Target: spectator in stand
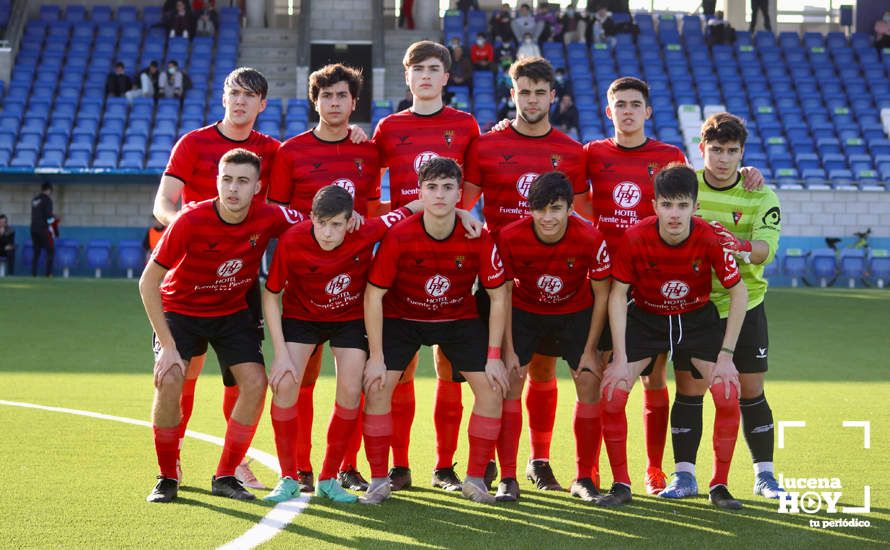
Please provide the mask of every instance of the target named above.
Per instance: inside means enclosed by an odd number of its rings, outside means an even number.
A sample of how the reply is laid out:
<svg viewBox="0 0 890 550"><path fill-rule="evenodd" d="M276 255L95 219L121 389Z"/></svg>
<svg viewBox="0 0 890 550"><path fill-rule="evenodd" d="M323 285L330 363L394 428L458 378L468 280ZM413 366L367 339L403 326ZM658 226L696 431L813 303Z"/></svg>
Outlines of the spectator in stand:
<svg viewBox="0 0 890 550"><path fill-rule="evenodd" d="M219 23L219 15L216 9L216 4L215 0L194 0L191 6L193 15L198 18L205 13L209 14L210 18L214 25L214 27L218 27Z"/></svg>
<svg viewBox="0 0 890 550"><path fill-rule="evenodd" d="M528 57L541 57L541 51L537 43L530 33L524 33L522 43L517 51L516 59L519 60Z"/></svg>
<svg viewBox="0 0 890 550"><path fill-rule="evenodd" d="M588 23L588 18L587 14L578 10L573 5L569 5L559 20L562 27L562 39L565 44L576 42L585 42L586 38L586 31Z"/></svg>
<svg viewBox="0 0 890 550"><path fill-rule="evenodd" d="M492 70L494 66L494 51L492 45L487 40L483 33L477 33L475 43L471 46L470 59L474 69L481 70Z"/></svg>
<svg viewBox="0 0 890 550"><path fill-rule="evenodd" d="M125 72L125 65L121 62L117 62L113 72L109 73L106 80L106 96L123 97L132 89L133 85L132 79Z"/></svg>
<svg viewBox="0 0 890 550"><path fill-rule="evenodd" d="M196 24L196 28L195 32L196 36L204 36L211 37L215 35L216 31L216 27L211 18L209 10L206 10L201 13Z"/></svg>
<svg viewBox="0 0 890 550"><path fill-rule="evenodd" d="M515 59L516 51L516 46L511 40L506 42L502 42L496 53L496 63L499 65L504 65L508 67L512 64Z"/></svg>
<svg viewBox="0 0 890 550"><path fill-rule="evenodd" d="M466 24L467 15L470 10L480 10L478 0L457 0L456 5L456 9L462 13L464 21Z"/></svg>
<svg viewBox="0 0 890 550"><path fill-rule="evenodd" d="M454 52L457 47L462 47L462 41L460 37L455 36L452 37L447 46L450 54L454 57Z"/></svg>
<svg viewBox="0 0 890 550"><path fill-rule="evenodd" d="M595 43L611 43L613 40L612 36L615 34L615 24L608 9L605 4L598 4L591 22L592 35L589 40Z"/></svg>
<svg viewBox="0 0 890 550"><path fill-rule="evenodd" d="M399 103L397 107L396 112L400 112L410 108L413 104L413 95L410 88L406 88L405 96L403 98Z"/></svg>
<svg viewBox="0 0 890 550"><path fill-rule="evenodd" d="M15 264L15 230L9 225L7 216L4 214L0 214L0 267L4 268L3 275L13 275Z"/></svg>
<svg viewBox="0 0 890 550"><path fill-rule="evenodd" d="M52 273L54 254L54 225L56 221L53 212L53 202L51 198L53 187L49 182L41 185L41 192L31 200L31 223L30 227L33 246L32 276L36 277L38 264L42 249L46 251L46 263L45 276L51 277Z"/></svg>
<svg viewBox="0 0 890 550"><path fill-rule="evenodd" d="M708 21L706 28L706 41L711 46L718 44L733 44L736 38L735 31L729 22L725 20L722 11L716 11L713 18Z"/></svg>
<svg viewBox="0 0 890 550"><path fill-rule="evenodd" d="M551 115L551 124L564 133L569 135L577 140L579 129L579 114L574 102L571 94L565 93L559 101L558 107Z"/></svg>
<svg viewBox="0 0 890 550"><path fill-rule="evenodd" d="M702 0L701 5L701 10L706 20L709 20L715 16L716 0Z"/></svg>
<svg viewBox="0 0 890 550"><path fill-rule="evenodd" d="M495 92L497 98L510 98L510 90L513 85L512 79L509 75L509 68L513 62L513 57L505 57L501 59L498 67L495 84L496 87Z"/></svg>
<svg viewBox="0 0 890 550"><path fill-rule="evenodd" d="M884 48L890 48L890 9L884 12L882 19L877 20L874 25L875 41L875 47L881 50Z"/></svg>
<svg viewBox="0 0 890 550"><path fill-rule="evenodd" d="M535 20L542 30L537 40L540 44L546 41L561 41L562 29L558 19L558 8L552 7L547 3L539 3L536 9L535 16Z"/></svg>
<svg viewBox="0 0 890 550"><path fill-rule="evenodd" d="M175 7L168 20L169 37L181 36L187 38L193 34L194 20L189 6L183 0L179 0L175 2Z"/></svg>
<svg viewBox="0 0 890 550"><path fill-rule="evenodd" d="M148 66L139 74L141 95L144 97L157 98L159 94L159 76L158 63L156 60L152 60Z"/></svg>
<svg viewBox="0 0 890 550"><path fill-rule="evenodd" d="M555 97L558 102L564 95L573 93L572 86L565 73L565 69L561 68L556 68L554 76L554 81Z"/></svg>
<svg viewBox="0 0 890 550"><path fill-rule="evenodd" d="M158 85L159 85L159 94L166 98L181 98L183 94L183 73L179 70L178 61L172 60L168 62L167 70L160 74Z"/></svg>
<svg viewBox="0 0 890 550"><path fill-rule="evenodd" d="M523 37L527 34L531 35L534 41L537 42L542 32L543 28L535 18L531 11L529 4L521 4L518 15L511 21L511 29L515 38Z"/></svg>
<svg viewBox="0 0 890 550"><path fill-rule="evenodd" d="M158 242L165 231L166 227L156 219L152 218L151 224L147 230L142 243L142 246L146 254L146 262L149 259Z"/></svg>
<svg viewBox="0 0 890 550"><path fill-rule="evenodd" d="M508 3L503 3L500 9L493 12L489 21L492 39L495 43L499 42L515 42L516 38L511 27L512 19L512 11Z"/></svg>
<svg viewBox="0 0 890 550"><path fill-rule="evenodd" d="M414 0L402 0L401 5L400 13L398 21L398 26L401 28L409 29L414 29L415 27L413 16L413 10Z"/></svg>
<svg viewBox="0 0 890 550"><path fill-rule="evenodd" d="M469 59L463 53L463 49L460 45L453 48L452 65L449 71L448 85L466 86L471 87L472 83L472 72L473 68Z"/></svg>
<svg viewBox="0 0 890 550"><path fill-rule="evenodd" d="M749 28L749 32L753 34L756 27L758 16L758 11L762 12L763 16L765 30L772 32L771 23L771 19L769 13L769 0L751 0L750 4L751 14L751 20Z"/></svg>

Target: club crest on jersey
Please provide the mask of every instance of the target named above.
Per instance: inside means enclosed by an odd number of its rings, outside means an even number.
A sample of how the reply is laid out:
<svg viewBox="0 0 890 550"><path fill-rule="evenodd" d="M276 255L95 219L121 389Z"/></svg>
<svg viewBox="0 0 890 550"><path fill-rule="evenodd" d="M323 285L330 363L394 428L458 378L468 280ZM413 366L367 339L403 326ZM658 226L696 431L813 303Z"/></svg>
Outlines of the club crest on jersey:
<svg viewBox="0 0 890 550"><path fill-rule="evenodd" d="M354 163L359 174L362 175L363 173L363 159L361 158L354 158Z"/></svg>
<svg viewBox="0 0 890 550"><path fill-rule="evenodd" d="M419 173L420 168L426 163L435 158L440 156L434 152L430 151L424 151L416 156L414 160L413 165L415 173Z"/></svg>
<svg viewBox="0 0 890 550"><path fill-rule="evenodd" d="M742 217L743 213L740 211L733 211L732 213L733 221L737 226Z"/></svg>
<svg viewBox="0 0 890 550"><path fill-rule="evenodd" d="M351 277L347 274L343 273L336 276L329 281L324 290L330 295L336 296L346 290L351 282Z"/></svg>
<svg viewBox="0 0 890 550"><path fill-rule="evenodd" d="M465 260L465 256L461 255L457 256L455 256L455 264L457 269L461 269L463 268L463 264Z"/></svg>
<svg viewBox="0 0 890 550"><path fill-rule="evenodd" d="M345 178L341 178L336 180L332 182L332 186L333 185L340 187L348 191L351 196L355 199L355 187L354 183L350 180Z"/></svg>
<svg viewBox="0 0 890 550"><path fill-rule="evenodd" d="M518 179L516 184L516 188L519 194L525 199L527 199L530 188L532 184L539 175L538 173L532 172L528 172L521 175Z"/></svg>
<svg viewBox="0 0 890 550"><path fill-rule="evenodd" d="M561 159L561 155L557 154L551 154L551 164L554 170L557 169L558 166Z"/></svg>
<svg viewBox="0 0 890 550"><path fill-rule="evenodd" d="M563 282L561 278L557 276L546 274L540 276L536 283L538 288L547 294L554 295L558 293L563 287Z"/></svg>
<svg viewBox="0 0 890 550"><path fill-rule="evenodd" d="M657 172L659 168L658 164L654 162L650 162L647 166L647 171L650 178L654 178L655 173Z"/></svg>
<svg viewBox="0 0 890 550"><path fill-rule="evenodd" d="M612 193L613 200L615 204L622 208L627 209L635 207L641 201L642 195L640 186L633 182L629 181L624 181L615 186Z"/></svg>
<svg viewBox="0 0 890 550"><path fill-rule="evenodd" d="M256 247L258 239L260 238L260 233L254 233L249 236L249 243L252 248Z"/></svg>
<svg viewBox="0 0 890 550"><path fill-rule="evenodd" d="M664 297L669 300L682 299L689 293L690 288L688 284L683 281L677 280L671 280L664 283L661 288L661 292Z"/></svg>
<svg viewBox="0 0 890 550"><path fill-rule="evenodd" d="M220 265L217 270L217 275L221 277L230 277L234 275L242 269L243 265L243 261L240 259L230 259Z"/></svg>
<svg viewBox="0 0 890 550"><path fill-rule="evenodd" d="M442 275L436 274L427 280L424 286L425 290L429 296L436 298L443 296L449 289L451 285L450 279Z"/></svg>
<svg viewBox="0 0 890 550"><path fill-rule="evenodd" d="M454 135L454 130L445 130L443 133L444 139L448 147L452 146Z"/></svg>
<svg viewBox="0 0 890 550"><path fill-rule="evenodd" d="M576 257L568 257L566 260L567 267L569 270L573 270L576 261Z"/></svg>
<svg viewBox="0 0 890 550"><path fill-rule="evenodd" d="M700 259L696 259L692 261L692 268L693 272L698 273L700 272L701 265L701 261Z"/></svg>

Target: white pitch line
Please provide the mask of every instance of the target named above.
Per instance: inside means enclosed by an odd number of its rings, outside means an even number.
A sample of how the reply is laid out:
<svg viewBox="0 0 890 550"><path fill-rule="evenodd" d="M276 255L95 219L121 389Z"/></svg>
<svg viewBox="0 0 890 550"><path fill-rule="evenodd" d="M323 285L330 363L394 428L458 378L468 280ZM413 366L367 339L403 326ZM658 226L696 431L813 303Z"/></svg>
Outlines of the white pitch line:
<svg viewBox="0 0 890 550"><path fill-rule="evenodd" d="M301 495L300 497L278 504L273 508L261 519L259 523L237 538L219 547L226 550L243 549L251 549L271 539L284 529L298 515L308 507L309 495ZM74 415L152 428L152 424L146 421L94 412L75 409L48 406L30 403L0 400L0 405L19 407ZM278 461L275 456L251 447L246 454L263 465L280 474ZM224 445L224 439L213 435L187 430L186 436L220 446Z"/></svg>

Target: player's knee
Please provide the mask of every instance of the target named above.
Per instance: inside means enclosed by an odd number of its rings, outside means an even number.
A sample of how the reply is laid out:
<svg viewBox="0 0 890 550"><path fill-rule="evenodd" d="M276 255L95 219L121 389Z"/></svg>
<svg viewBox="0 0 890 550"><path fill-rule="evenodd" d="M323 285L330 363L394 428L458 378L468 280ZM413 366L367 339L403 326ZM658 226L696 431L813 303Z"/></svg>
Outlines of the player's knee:
<svg viewBox="0 0 890 550"><path fill-rule="evenodd" d="M261 368L256 370L246 373L238 380L239 391L240 395L255 398L265 394L266 388L268 384L268 380L265 373Z"/></svg>
<svg viewBox="0 0 890 550"><path fill-rule="evenodd" d="M624 412L629 395L627 391L617 388L613 390L611 401L609 398L608 389L604 388L601 394L602 411L608 414L618 414Z"/></svg>
<svg viewBox="0 0 890 550"><path fill-rule="evenodd" d="M739 379L741 387L741 397L745 399L752 399L759 396L764 393L764 382L762 373L756 373L754 374L740 374Z"/></svg>
<svg viewBox="0 0 890 550"><path fill-rule="evenodd" d="M535 353L532 357L528 370L528 376L533 380L537 382L546 382L555 378L556 374L556 358Z"/></svg>
<svg viewBox="0 0 890 550"><path fill-rule="evenodd" d="M710 389L715 406L718 412L727 412L738 411L739 407L739 396L735 386L729 384L729 397L726 397L726 382L721 382L711 386Z"/></svg>
<svg viewBox="0 0 890 550"><path fill-rule="evenodd" d="M157 392L161 398L177 398L181 394L184 381L184 378L181 372L178 368L173 368L160 380L157 386Z"/></svg>
<svg viewBox="0 0 890 550"><path fill-rule="evenodd" d="M599 385L600 379L590 371L586 369L577 372L574 379L577 396L585 402L596 402L599 398L600 390Z"/></svg>

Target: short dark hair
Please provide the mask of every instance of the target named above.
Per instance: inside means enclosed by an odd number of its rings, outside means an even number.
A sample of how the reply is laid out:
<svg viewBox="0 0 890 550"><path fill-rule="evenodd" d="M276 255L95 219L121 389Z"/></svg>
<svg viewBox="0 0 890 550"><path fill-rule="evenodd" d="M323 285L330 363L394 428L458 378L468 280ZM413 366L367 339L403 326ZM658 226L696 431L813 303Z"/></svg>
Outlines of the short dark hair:
<svg viewBox="0 0 890 550"><path fill-rule="evenodd" d="M8 219L6 215L4 213L0 213L0 219Z"/></svg>
<svg viewBox="0 0 890 550"><path fill-rule="evenodd" d="M611 83L607 91L607 99L612 98L616 92L626 90L637 90L642 94L646 105L649 106L649 88L646 82L636 77L620 77Z"/></svg>
<svg viewBox="0 0 890 550"><path fill-rule="evenodd" d="M121 62L119 61L115 63L115 68L124 68L125 66L123 62Z"/></svg>
<svg viewBox="0 0 890 550"><path fill-rule="evenodd" d="M230 88L234 86L238 86L257 94L263 99L267 98L268 90L268 83L265 77L260 72L255 69L247 67L239 67L229 73L226 78L224 84L224 88Z"/></svg>
<svg viewBox="0 0 890 550"><path fill-rule="evenodd" d="M322 220L331 218L341 213L343 213L347 219L351 217L353 211L354 203L353 198L349 192L345 189L336 185L327 185L319 190L315 195L312 202L311 213Z"/></svg>
<svg viewBox="0 0 890 550"><path fill-rule="evenodd" d="M169 62L168 60L168 65L172 65L178 68L179 66L178 62L175 60L170 60Z"/></svg>
<svg viewBox="0 0 890 550"><path fill-rule="evenodd" d="M531 56L516 61L510 66L509 75L514 82L521 77L526 77L535 82L547 82L552 90L554 82L554 71L550 62L541 57Z"/></svg>
<svg viewBox="0 0 890 550"><path fill-rule="evenodd" d="M152 60L151 62L150 60L149 67L159 68L158 67L158 61L154 60Z"/></svg>
<svg viewBox="0 0 890 550"><path fill-rule="evenodd" d="M748 134L744 121L740 118L727 112L721 112L711 116L702 124L701 131L701 138L702 142L711 142L724 143L736 141L744 147Z"/></svg>
<svg viewBox="0 0 890 550"><path fill-rule="evenodd" d="M241 165L248 164L254 167L259 177L261 169L261 159L257 154L242 148L236 148L228 151L220 158L220 163Z"/></svg>
<svg viewBox="0 0 890 550"><path fill-rule="evenodd" d="M530 210L539 210L560 200L564 200L568 206L572 206L574 195L571 183L566 176L561 172L555 171L542 174L535 179L530 188L528 194L528 202Z"/></svg>
<svg viewBox="0 0 890 550"><path fill-rule="evenodd" d="M450 71L451 65L451 55L447 47L441 44L428 40L424 40L413 43L409 46L403 58L403 65L405 69L422 62L427 59L432 58L439 59L442 63L446 72Z"/></svg>
<svg viewBox="0 0 890 550"><path fill-rule="evenodd" d="M48 182L46 182L41 185L41 191L52 191L53 189L53 184Z"/></svg>
<svg viewBox="0 0 890 550"><path fill-rule="evenodd" d="M660 198L675 199L690 197L693 201L697 200L698 188L698 179L695 171L687 165L680 163L671 163L656 174L654 185L654 192L656 199Z"/></svg>
<svg viewBox="0 0 890 550"><path fill-rule="evenodd" d="M462 181L462 174L460 166L452 159L448 157L439 157L437 156L422 164L418 171L418 187L425 181L444 178L452 178L456 180L459 185Z"/></svg>
<svg viewBox="0 0 890 550"><path fill-rule="evenodd" d="M312 104L317 101L321 89L329 87L343 81L347 82L352 99L357 99L361 91L363 83L363 77L361 69L352 68L338 63L339 64L329 64L310 74L309 79L309 97Z"/></svg>

